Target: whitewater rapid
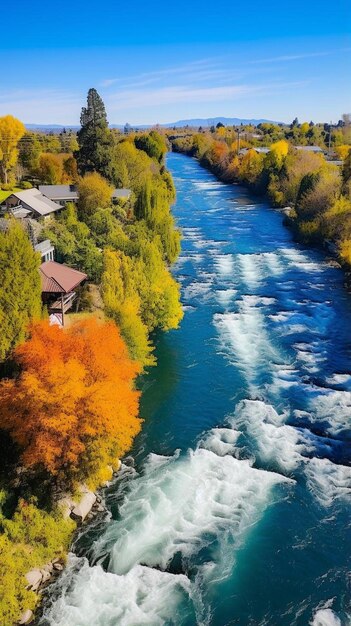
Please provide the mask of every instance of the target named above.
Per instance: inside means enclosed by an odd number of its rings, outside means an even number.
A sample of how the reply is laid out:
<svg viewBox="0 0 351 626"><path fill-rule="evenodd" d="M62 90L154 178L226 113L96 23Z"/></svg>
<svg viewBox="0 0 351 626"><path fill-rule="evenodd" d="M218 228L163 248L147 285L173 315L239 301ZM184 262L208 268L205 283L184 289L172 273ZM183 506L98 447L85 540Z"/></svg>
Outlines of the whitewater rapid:
<svg viewBox="0 0 351 626"><path fill-rule="evenodd" d="M181 329L160 340L155 385L145 392L147 420L135 447L136 469L126 466L117 481L104 494L112 513L92 534L83 530L78 552L81 556L71 554L67 568L47 599L41 625L52 626L249 626L350 626L349 570L351 490L350 446L351 396L350 349L351 299L342 287L342 276L317 253L306 250L293 243L282 225L280 216L268 207L256 204L239 188L224 186L188 158L172 154L168 160L179 192L175 213L183 234L183 252L174 272L181 284L185 317Z"/></svg>

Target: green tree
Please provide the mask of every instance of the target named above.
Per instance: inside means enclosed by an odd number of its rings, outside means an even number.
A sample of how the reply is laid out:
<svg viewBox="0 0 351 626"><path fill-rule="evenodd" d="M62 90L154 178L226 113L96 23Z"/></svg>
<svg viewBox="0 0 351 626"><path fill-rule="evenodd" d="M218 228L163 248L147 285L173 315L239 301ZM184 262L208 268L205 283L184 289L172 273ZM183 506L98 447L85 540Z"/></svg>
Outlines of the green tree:
<svg viewBox="0 0 351 626"><path fill-rule="evenodd" d="M150 157L154 159L160 163L162 163L167 147L163 137L155 131L152 131L148 134L143 134L135 137L134 143L139 150L142 150L147 153Z"/></svg>
<svg viewBox="0 0 351 626"><path fill-rule="evenodd" d="M40 141L38 136L34 133L26 133L20 140L18 145L19 153L19 162L23 167L31 172L35 171L39 166L39 158L42 151L42 145Z"/></svg>
<svg viewBox="0 0 351 626"><path fill-rule="evenodd" d="M95 89L89 89L87 100L87 106L82 108L81 117L81 128L77 136L79 148L74 154L77 160L78 170L81 175L90 172L96 171L106 178L112 181L112 172L111 168L112 154L112 150L114 143L113 133L109 130L104 103Z"/></svg>
<svg viewBox="0 0 351 626"><path fill-rule="evenodd" d="M0 232L0 326L1 330L0 339L0 361L3 361L17 344L24 340L29 320L41 316L41 288L39 271L40 261L39 254L34 252L28 237L22 226L16 221L10 221L7 232Z"/></svg>

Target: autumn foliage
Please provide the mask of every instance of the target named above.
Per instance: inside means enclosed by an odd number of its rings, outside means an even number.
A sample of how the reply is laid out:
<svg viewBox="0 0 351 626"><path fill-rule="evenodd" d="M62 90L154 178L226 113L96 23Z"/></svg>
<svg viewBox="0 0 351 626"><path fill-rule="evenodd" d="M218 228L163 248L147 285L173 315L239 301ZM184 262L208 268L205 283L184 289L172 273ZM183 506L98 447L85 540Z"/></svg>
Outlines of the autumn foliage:
<svg viewBox="0 0 351 626"><path fill-rule="evenodd" d="M7 429L22 451L21 459L25 466L44 469L53 475L72 480L96 476L107 464L111 464L129 448L135 435L139 432L141 421L138 417L139 394L133 387L134 380L139 371L139 366L129 358L126 346L113 322L99 323L93 318L76 323L66 331L45 322L38 322L32 325L30 339L15 350L15 358L22 370L17 380L4 380L0 385L0 428Z"/></svg>

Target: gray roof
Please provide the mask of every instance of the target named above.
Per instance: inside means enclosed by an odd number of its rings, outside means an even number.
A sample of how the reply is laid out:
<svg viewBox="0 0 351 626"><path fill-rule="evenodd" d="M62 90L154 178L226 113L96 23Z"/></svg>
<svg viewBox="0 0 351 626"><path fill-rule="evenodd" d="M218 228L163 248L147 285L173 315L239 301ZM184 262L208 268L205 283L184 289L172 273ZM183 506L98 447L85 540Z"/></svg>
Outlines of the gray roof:
<svg viewBox="0 0 351 626"><path fill-rule="evenodd" d="M243 148L239 150L239 154L242 154L240 155L246 154L249 150L253 150L257 153L267 154L270 150L270 148L266 147L253 147L249 148Z"/></svg>
<svg viewBox="0 0 351 626"><path fill-rule="evenodd" d="M77 201L79 197L78 189L76 185L40 185L39 190L43 195L50 199L54 201ZM117 199L129 199L132 190L124 188L119 189L115 189L112 193L112 198Z"/></svg>
<svg viewBox="0 0 351 626"><path fill-rule="evenodd" d="M130 189L125 188L121 188L119 189L115 189L112 194L112 198L121 199L129 199L129 198L131 194L132 193Z"/></svg>
<svg viewBox="0 0 351 626"><path fill-rule="evenodd" d="M78 200L78 193L76 185L39 185L39 190L43 195L52 200L60 201L61 200L65 201L74 200Z"/></svg>
<svg viewBox="0 0 351 626"><path fill-rule="evenodd" d="M62 205L52 201L41 194L41 192L37 189L33 188L31 189L25 190L18 192L13 192L9 197L14 197L18 199L24 209L28 209L33 212L40 216L48 215L63 208Z"/></svg>
<svg viewBox="0 0 351 626"><path fill-rule="evenodd" d="M310 152L323 152L323 150L318 146L295 146L296 149Z"/></svg>

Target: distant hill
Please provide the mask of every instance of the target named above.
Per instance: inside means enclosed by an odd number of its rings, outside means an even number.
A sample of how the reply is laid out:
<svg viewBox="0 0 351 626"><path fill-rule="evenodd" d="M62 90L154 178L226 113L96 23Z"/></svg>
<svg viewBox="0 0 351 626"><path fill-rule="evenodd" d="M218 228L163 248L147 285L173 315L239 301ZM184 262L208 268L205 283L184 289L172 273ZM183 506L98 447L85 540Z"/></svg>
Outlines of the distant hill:
<svg viewBox="0 0 351 626"><path fill-rule="evenodd" d="M204 127L209 127L221 123L227 126L248 125L248 124L257 126L258 124L266 122L271 123L281 123L272 120L262 119L229 118L226 117L217 117L213 118L199 118L180 120L173 122L160 124L159 126L166 128L180 128L188 126L197 128L201 126ZM80 126L73 125L47 124L37 124L29 123L25 125L28 130L35 130L45 132L59 133L65 128L68 130L79 130ZM136 124L131 126L136 129L146 129L151 128L156 125ZM125 125L117 124L110 124L111 128L123 129Z"/></svg>
<svg viewBox="0 0 351 626"><path fill-rule="evenodd" d="M162 127L174 127L178 128L187 126L194 127L209 127L216 124L221 123L227 126L239 125L242 124L247 125L249 124L257 126L258 124L266 122L271 123L281 123L272 120L262 119L229 118L225 117L217 117L213 118L199 118L183 120L180 120L174 123L161 124Z"/></svg>
<svg viewBox="0 0 351 626"><path fill-rule="evenodd" d="M49 132L56 133L60 133L63 129L70 130L78 131L80 128L80 126L71 125L51 124L41 124L25 123L26 129L32 131L37 131L49 133Z"/></svg>

